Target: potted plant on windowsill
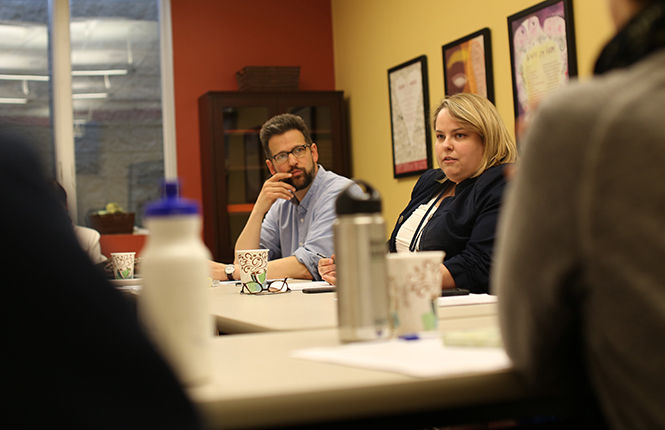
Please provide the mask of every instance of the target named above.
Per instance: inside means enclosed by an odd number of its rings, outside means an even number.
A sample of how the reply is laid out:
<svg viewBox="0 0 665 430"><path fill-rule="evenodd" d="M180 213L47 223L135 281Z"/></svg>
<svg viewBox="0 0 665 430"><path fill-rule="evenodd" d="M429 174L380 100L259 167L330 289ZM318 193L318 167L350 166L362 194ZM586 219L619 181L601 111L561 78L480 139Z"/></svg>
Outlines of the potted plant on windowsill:
<svg viewBox="0 0 665 430"><path fill-rule="evenodd" d="M96 230L101 234L129 234L133 233L135 213L133 212L126 212L116 203L108 203L105 208L89 215L90 227Z"/></svg>

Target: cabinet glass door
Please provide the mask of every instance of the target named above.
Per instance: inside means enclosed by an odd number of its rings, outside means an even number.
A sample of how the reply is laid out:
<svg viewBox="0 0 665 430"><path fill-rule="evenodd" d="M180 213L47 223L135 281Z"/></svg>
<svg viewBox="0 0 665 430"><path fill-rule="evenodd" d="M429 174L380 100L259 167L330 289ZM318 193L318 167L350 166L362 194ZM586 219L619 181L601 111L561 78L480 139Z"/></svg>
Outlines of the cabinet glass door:
<svg viewBox="0 0 665 430"><path fill-rule="evenodd" d="M264 106L254 107L227 107L223 109L224 144L223 171L226 177L226 209L228 213L230 238L232 244L234 244L242 230L249 216L263 183L269 177L269 172L266 166L264 153L259 138L260 127L269 117L269 110Z"/></svg>
<svg viewBox="0 0 665 430"><path fill-rule="evenodd" d="M328 170L332 169L334 157L333 152L332 124L331 123L332 118L330 106L324 105L312 105L308 106L292 106L287 109L288 112L301 116L310 130L311 136L313 141L317 146L319 157L318 163Z"/></svg>

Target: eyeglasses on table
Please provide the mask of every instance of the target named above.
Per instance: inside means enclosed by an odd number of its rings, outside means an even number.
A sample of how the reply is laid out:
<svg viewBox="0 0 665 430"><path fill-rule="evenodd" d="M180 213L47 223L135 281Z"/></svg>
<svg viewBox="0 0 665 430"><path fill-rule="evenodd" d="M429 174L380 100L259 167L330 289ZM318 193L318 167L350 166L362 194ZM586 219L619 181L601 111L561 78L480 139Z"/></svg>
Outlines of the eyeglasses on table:
<svg viewBox="0 0 665 430"><path fill-rule="evenodd" d="M242 283L241 293L252 294L256 295L259 294L276 294L290 292L290 288L288 287L287 278L274 280L267 282L265 286L260 283L256 277L256 275L252 274L251 277L253 280L247 283Z"/></svg>

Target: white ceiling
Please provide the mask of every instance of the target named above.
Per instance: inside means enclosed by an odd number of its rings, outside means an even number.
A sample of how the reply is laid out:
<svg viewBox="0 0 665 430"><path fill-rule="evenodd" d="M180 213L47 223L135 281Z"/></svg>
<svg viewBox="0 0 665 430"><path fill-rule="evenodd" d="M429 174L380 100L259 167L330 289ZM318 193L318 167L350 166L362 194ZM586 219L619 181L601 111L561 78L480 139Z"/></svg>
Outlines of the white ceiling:
<svg viewBox="0 0 665 430"><path fill-rule="evenodd" d="M75 100L74 110L104 109L116 110L159 107L160 95L159 26L156 0L72 0L70 8L72 17L70 30L72 70L89 70L114 69L127 70L127 75L93 76L73 76L72 81L72 93L107 93L103 102L99 100ZM46 0L3 0L0 4L0 74L48 75L48 5ZM28 98L26 105L12 105L0 104L0 115L27 115L48 116L49 81L0 79L0 97Z"/></svg>

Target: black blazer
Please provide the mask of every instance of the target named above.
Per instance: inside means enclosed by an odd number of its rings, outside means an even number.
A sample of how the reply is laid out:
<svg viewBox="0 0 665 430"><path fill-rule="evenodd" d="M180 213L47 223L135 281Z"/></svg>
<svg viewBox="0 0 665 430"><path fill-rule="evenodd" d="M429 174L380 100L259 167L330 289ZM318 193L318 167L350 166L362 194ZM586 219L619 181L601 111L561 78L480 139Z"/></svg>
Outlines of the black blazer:
<svg viewBox="0 0 665 430"><path fill-rule="evenodd" d="M464 180L456 186L455 195L444 199L423 230L418 250L445 250L444 264L453 277L458 288L464 288L476 293L489 293L489 275L491 266L496 226L506 181L503 171L504 164L490 168L477 177ZM446 189L450 185L441 169L432 169L425 172L419 179L413 189L410 202L400 215L390 237L389 248L391 252L395 252L395 238L400 227L415 209Z"/></svg>

